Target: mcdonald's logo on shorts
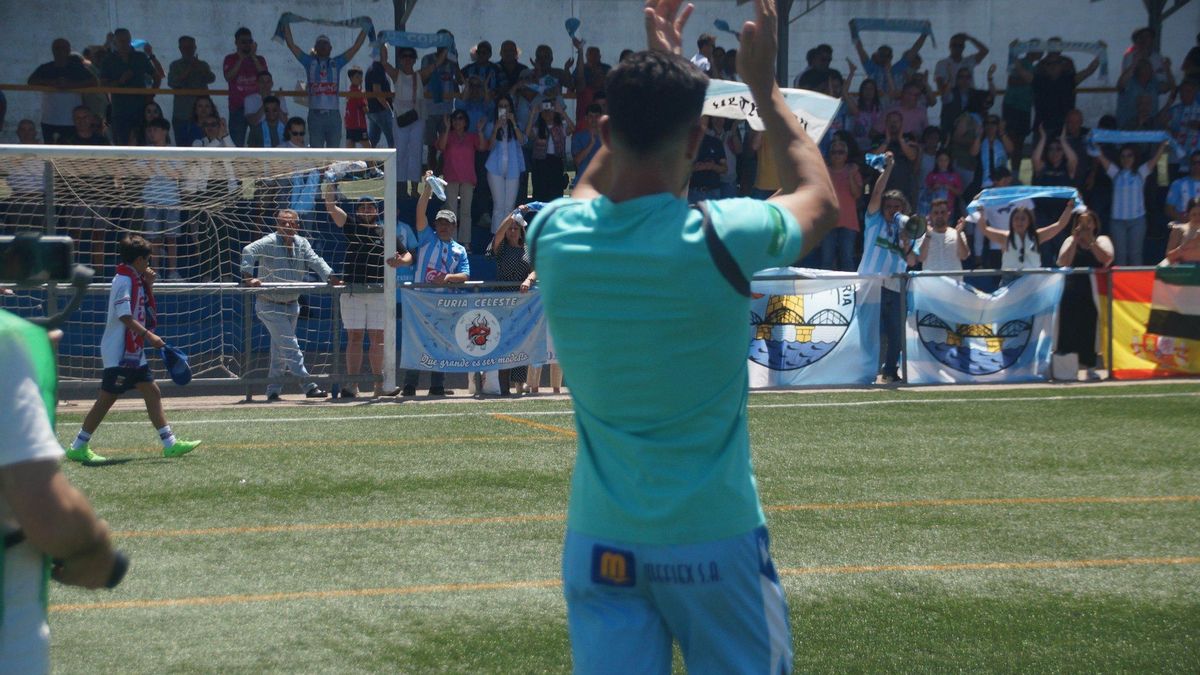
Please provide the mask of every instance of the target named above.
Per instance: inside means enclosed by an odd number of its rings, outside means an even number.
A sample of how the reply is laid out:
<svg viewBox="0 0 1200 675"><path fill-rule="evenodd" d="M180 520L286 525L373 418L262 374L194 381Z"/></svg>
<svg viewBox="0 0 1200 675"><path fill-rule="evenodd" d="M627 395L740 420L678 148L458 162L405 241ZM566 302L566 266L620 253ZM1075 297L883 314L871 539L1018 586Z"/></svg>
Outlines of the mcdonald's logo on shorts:
<svg viewBox="0 0 1200 675"><path fill-rule="evenodd" d="M591 573L593 583L615 586L628 587L634 586L636 581L636 567L633 553L599 545L593 546Z"/></svg>

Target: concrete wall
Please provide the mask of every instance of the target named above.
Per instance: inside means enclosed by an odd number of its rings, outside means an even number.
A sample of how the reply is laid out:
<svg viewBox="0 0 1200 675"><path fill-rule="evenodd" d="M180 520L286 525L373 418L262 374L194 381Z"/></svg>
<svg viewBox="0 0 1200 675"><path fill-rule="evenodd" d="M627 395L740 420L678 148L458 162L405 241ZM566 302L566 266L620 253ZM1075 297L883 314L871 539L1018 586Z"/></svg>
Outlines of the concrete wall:
<svg viewBox="0 0 1200 675"><path fill-rule="evenodd" d="M269 40L280 12L291 11L302 15L341 18L368 14L381 29L393 27L392 0L42 0L36 4L0 0L0 40L6 57L0 60L0 83L23 83L38 63L49 60L50 40L65 36L76 49L103 41L105 33L120 25L130 28L134 36L151 40L164 67L178 55L175 38L184 33L197 37L201 57L218 69L223 55L232 50L232 32L240 25L251 27L278 83L293 83L304 74L286 48ZM939 47L928 44L922 53L928 67L944 55L950 34L966 30L993 48L991 60L1005 66L1007 43L1014 38L1061 36L1068 40L1105 40L1109 44L1110 84L1115 84L1120 59L1132 29L1146 22L1142 0L830 0L791 25L791 75L802 70L806 48L825 41L835 48L835 67L845 70L845 58L854 54L846 25L850 18L876 16L931 19ZM552 45L560 65L572 49L562 24L571 15L582 19L581 37L600 48L610 63L621 49L642 44L641 0L420 0L409 22L409 31L432 31L444 27L455 32L461 49L485 38L498 45L502 39L514 38L528 57L539 43ZM1170 18L1163 34L1163 52L1178 64L1191 46L1200 27L1200 2L1193 2ZM689 45L719 17L736 26L753 14L749 5L737 6L734 0L693 0L697 7L684 38ZM24 116L38 121L39 96L35 93L9 92L8 122L0 140L13 140L13 127ZM1115 94L1085 96L1080 100L1091 120L1115 106ZM324 29L338 46L348 46L355 33L349 29ZM297 26L295 31L297 43L307 47L319 31L313 26ZM891 36L890 43L901 52L909 36ZM734 37L720 33L718 44L732 48ZM869 50L883 38L868 33L864 38ZM365 66L370 58L365 48L354 61ZM170 97L158 97L168 115ZM1093 78L1085 86L1101 84Z"/></svg>

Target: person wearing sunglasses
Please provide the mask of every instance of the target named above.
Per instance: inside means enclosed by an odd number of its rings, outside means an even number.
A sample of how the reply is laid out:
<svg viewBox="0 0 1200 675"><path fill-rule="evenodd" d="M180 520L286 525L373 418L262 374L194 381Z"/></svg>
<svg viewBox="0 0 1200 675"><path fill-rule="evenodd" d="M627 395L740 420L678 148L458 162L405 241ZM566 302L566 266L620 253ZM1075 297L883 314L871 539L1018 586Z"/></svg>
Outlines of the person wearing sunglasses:
<svg viewBox="0 0 1200 675"><path fill-rule="evenodd" d="M287 147L300 148L308 147L306 140L307 131L304 119L299 117L293 117L288 120L286 131L287 133L285 141L277 147L289 148Z"/></svg>

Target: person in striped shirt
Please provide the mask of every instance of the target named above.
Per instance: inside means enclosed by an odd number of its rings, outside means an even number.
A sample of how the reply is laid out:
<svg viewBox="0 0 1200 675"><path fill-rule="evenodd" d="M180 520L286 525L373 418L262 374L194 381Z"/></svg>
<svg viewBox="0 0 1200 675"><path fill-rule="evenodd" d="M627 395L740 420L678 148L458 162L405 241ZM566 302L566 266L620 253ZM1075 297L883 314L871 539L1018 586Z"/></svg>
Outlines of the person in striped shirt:
<svg viewBox="0 0 1200 675"><path fill-rule="evenodd" d="M895 163L894 155L887 151L885 168L875 184L866 212L863 255L858 270L859 275L886 275L881 293L881 320L884 357L881 374L883 383L892 383L899 379L898 367L901 341L903 337L903 318L901 311L899 281L890 276L907 271L906 258L912 247L904 228L909 217L903 214L910 209L908 200L900 190L885 190Z"/></svg>
<svg viewBox="0 0 1200 675"><path fill-rule="evenodd" d="M1102 153L1096 156L1113 183L1113 194L1110 229L1116 251L1116 265L1143 265L1143 252L1146 229L1146 212L1144 200L1145 180L1155 169L1160 158L1167 146L1165 142L1159 145L1150 159L1141 165L1137 165L1137 152L1133 145L1127 144L1121 147L1118 165L1113 163Z"/></svg>
<svg viewBox="0 0 1200 675"><path fill-rule="evenodd" d="M441 284L465 283L470 277L470 266L466 248L453 238L458 228L457 217L454 211L447 209L440 210L435 214L433 228L429 228L427 209L432 190L427 180L432 175L432 171L426 171L421 182L421 195L417 203L415 228L418 244L415 255L416 283ZM445 373L431 371L429 396L448 396L454 393L444 388ZM406 373L401 396L414 396L420 372L410 368Z"/></svg>

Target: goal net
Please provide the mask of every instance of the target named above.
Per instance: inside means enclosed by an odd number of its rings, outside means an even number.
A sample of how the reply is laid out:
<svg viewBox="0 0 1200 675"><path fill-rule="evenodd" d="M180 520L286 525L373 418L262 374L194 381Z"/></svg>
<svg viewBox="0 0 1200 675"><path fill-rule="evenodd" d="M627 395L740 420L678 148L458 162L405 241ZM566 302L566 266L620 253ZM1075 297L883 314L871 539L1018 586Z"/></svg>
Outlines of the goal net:
<svg viewBox="0 0 1200 675"><path fill-rule="evenodd" d="M395 281L392 272L361 274L368 248L391 258L396 242L394 151L361 149L134 148L0 145L0 235L33 231L72 237L77 263L91 267L97 274L84 302L65 326L58 367L62 379L98 380L102 367L100 344L106 321L108 296L118 262L118 242L127 235L141 235L153 246L151 266L155 271L156 333L188 354L196 382L244 381L247 385L294 379L290 376L271 376L271 337L255 307L265 301L297 302L299 310L295 331L307 371L326 383L354 380L343 359L347 336L341 321L341 296L373 297L384 313L384 385L391 389L395 380ZM265 246L255 257L252 275L264 281L261 288L243 284L243 248L280 230L281 208L296 212L299 234L339 279L351 275L347 285L334 287L321 281L321 266L298 240L283 239L284 246ZM0 298L0 306L25 317L52 314L72 295L68 286L18 288ZM378 214L369 228L359 214L370 215L370 204ZM350 220L350 228L338 227L337 208ZM369 359L364 358L360 373L369 380ZM150 363L165 377L157 358Z"/></svg>

